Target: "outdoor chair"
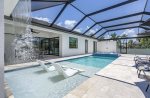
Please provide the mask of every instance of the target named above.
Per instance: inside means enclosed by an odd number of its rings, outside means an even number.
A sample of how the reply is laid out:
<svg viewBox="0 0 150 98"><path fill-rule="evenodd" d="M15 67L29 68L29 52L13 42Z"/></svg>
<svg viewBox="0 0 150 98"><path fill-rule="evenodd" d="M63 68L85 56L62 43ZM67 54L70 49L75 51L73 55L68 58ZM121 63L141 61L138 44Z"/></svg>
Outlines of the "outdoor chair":
<svg viewBox="0 0 150 98"><path fill-rule="evenodd" d="M56 70L55 69L55 67L53 66L49 66L45 65L45 62L40 60L37 60L37 61L44 70L48 72Z"/></svg>
<svg viewBox="0 0 150 98"><path fill-rule="evenodd" d="M150 84L150 80L148 76L146 75L146 71L150 71L150 62L149 61L147 62L142 62L137 60L135 61L137 70L138 78L140 77L142 71L144 73L144 77L148 80L148 84L145 91L147 92L149 88Z"/></svg>
<svg viewBox="0 0 150 98"><path fill-rule="evenodd" d="M138 56L134 57L134 59L136 68L138 68L138 66L143 65L150 65L150 57L141 57Z"/></svg>
<svg viewBox="0 0 150 98"><path fill-rule="evenodd" d="M144 62L142 63L147 62L145 63L150 62L150 57L149 56L145 57L143 57L135 56L134 59L135 63L137 62L135 61Z"/></svg>
<svg viewBox="0 0 150 98"><path fill-rule="evenodd" d="M58 74L62 75L66 78L70 77L80 72L85 71L83 70L74 68L70 68L59 65L61 64L55 63L50 64L55 67L55 68L58 73Z"/></svg>

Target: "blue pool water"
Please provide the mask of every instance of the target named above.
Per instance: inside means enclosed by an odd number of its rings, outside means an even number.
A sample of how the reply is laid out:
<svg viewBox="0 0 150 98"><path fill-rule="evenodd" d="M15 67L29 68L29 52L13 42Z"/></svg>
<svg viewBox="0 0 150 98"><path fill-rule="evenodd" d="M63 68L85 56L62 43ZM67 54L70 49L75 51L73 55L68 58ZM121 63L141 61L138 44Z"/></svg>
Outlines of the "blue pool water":
<svg viewBox="0 0 150 98"><path fill-rule="evenodd" d="M85 71L68 78L64 78L64 77L60 75L59 76L57 71L47 72L40 67L40 66L28 68L20 70L13 71L5 73L5 78L13 92L15 98L62 98L68 93L90 77L91 77L102 68L109 64L110 63L117 58L116 56L106 55L93 55L95 56L90 56L74 59L58 62L59 63L68 67L75 68L77 68L85 70Z"/></svg>
<svg viewBox="0 0 150 98"><path fill-rule="evenodd" d="M99 68L103 68L107 65L109 64L117 58L117 56L111 56L97 55L93 55L91 56L90 56L79 58L67 60L65 61L69 62L79 64L87 66L98 67Z"/></svg>

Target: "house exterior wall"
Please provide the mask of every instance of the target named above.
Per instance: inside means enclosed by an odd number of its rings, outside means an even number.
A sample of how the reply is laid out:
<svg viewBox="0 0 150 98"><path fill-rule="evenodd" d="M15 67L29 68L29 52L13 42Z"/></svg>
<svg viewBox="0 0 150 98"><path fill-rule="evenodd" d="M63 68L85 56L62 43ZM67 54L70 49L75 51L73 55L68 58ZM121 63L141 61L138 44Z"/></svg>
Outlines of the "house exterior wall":
<svg viewBox="0 0 150 98"><path fill-rule="evenodd" d="M0 98L4 98L4 84L3 86L4 82L4 11L3 13L4 9L3 7L4 7L3 3L4 5L4 0L0 0L0 43L1 41L0 48Z"/></svg>
<svg viewBox="0 0 150 98"><path fill-rule="evenodd" d="M60 56L70 56L82 54L85 54L85 41L87 38L88 42L88 53L93 53L93 41L98 41L95 39L89 38L76 35L67 33L60 31L50 29L42 28L44 27L33 26L32 24L32 28L35 29L43 31L48 32L51 34L52 33L59 34L60 42L60 46L59 44L60 48L59 46L60 49L59 54L60 52ZM73 37L78 38L78 48L76 49L70 49L69 46L69 37Z"/></svg>
<svg viewBox="0 0 150 98"><path fill-rule="evenodd" d="M9 24L5 23L5 63L6 61L5 65L8 65L12 63L13 64L16 62L10 62L12 61L16 61L15 56L15 52L14 48L15 48L13 44L13 43L15 39L15 35L13 31L13 27L12 24ZM60 35L53 33L45 32L39 31L41 32L35 33L37 34L33 33L33 37L39 37L48 38L59 37Z"/></svg>
<svg viewBox="0 0 150 98"><path fill-rule="evenodd" d="M116 41L109 40L111 41L102 41L98 42L97 47L98 52L117 52L117 46Z"/></svg>
<svg viewBox="0 0 150 98"><path fill-rule="evenodd" d="M74 55L85 54L85 40L88 40L88 53L93 53L93 42L96 41L98 41L93 39L83 37L70 34L63 34L62 37L62 43L61 41L62 45L62 56L70 56ZM69 48L69 37L73 37L78 39L78 48Z"/></svg>
<svg viewBox="0 0 150 98"><path fill-rule="evenodd" d="M74 55L85 54L85 40L88 40L88 53L93 53L93 42L98 40L90 38L89 38L81 36L70 34L60 31L49 29L37 26L31 25L31 26L34 30L35 31L40 32L42 33L34 34L32 35L35 37L43 37L48 38L55 37L59 37L59 48L60 48L59 50L60 56L70 56ZM6 40L5 45L5 50L10 52L5 52L5 56L8 60L9 57L10 59L14 58L13 53L12 47L12 43L15 37L12 31L12 21L8 20L5 20L5 34L6 32L5 36ZM76 49L70 49L69 46L69 37L79 38L78 39L78 48ZM12 56L9 55L12 54Z"/></svg>

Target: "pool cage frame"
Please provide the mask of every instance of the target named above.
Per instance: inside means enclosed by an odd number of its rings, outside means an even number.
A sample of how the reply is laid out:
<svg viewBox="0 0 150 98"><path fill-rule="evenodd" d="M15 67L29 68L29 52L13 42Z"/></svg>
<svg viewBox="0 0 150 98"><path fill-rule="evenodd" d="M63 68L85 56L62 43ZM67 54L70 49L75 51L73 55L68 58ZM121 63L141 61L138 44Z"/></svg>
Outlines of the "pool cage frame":
<svg viewBox="0 0 150 98"><path fill-rule="evenodd" d="M150 28L148 28L143 25L141 25L147 21L143 21L142 19L144 15L150 15L150 12L146 12L145 9L147 5L148 1L149 0L147 0L145 4L144 11L131 14L118 17L106 20L100 21L98 21L98 22L91 18L90 16L98 14L102 12L108 11L112 9L120 7L124 5L127 5L134 2L139 1L137 0L129 0L110 6L103 9L100 9L94 12L87 14L86 14L78 8L71 3L77 0L33 0L31 1L38 2L52 2L59 3L57 2L62 3L54 6L56 6L60 5L64 5L58 14L53 21L53 22L48 24L47 26L53 28L69 32L69 33L73 33L77 34L76 33L82 36L86 36L89 37L94 38L94 34L95 35L101 31L102 30L106 30L105 32L101 34L97 37L95 38L99 40L101 40L99 39L107 33L111 31L115 31L120 30L136 28L141 28L145 30L150 30ZM85 15L82 19L79 20L76 24L71 30L61 27L55 25L55 23L62 14L68 5L70 5L80 12ZM130 22L118 24L113 25L109 26L102 27L100 24L102 23L109 22L116 20L129 18L134 16L138 16L136 15L142 15L141 20ZM91 27L89 27L86 31L81 34L77 33L79 32L74 31L74 30L77 26L81 24L86 17L90 18L94 23ZM101 28L93 34L89 36L85 35L86 33L92 29L95 25L99 25ZM135 23L140 23L140 25L136 26L127 27L112 29L107 30L107 28L121 26L132 24L134 24ZM38 8L37 8L31 11L35 11L47 8L48 8L50 7L45 7L40 9ZM38 20L34 21L34 23L38 22L36 21ZM147 36L142 36L145 37L149 37ZM52 7L53 7L53 6L49 6ZM121 39L120 37L119 39Z"/></svg>
<svg viewBox="0 0 150 98"><path fill-rule="evenodd" d="M149 34L146 36L142 35L144 36L130 37L121 38L109 39L101 39L103 36L111 31L124 30L126 29L139 28L137 29L141 28L148 31L150 30L150 16L150 12L145 11L146 7L147 7L148 3L149 0L146 0L143 11L130 14L117 17L105 20L100 21L96 21L92 18L90 16L99 14L100 13L108 11L112 9L115 9L125 5L127 5L139 1L137 0L127 0L120 3L115 4L108 7L102 9L98 9L97 11L92 12L88 14L86 14L80 9L74 5L72 4L77 0L33 0L30 2L39 2L44 3L48 2L49 3L53 3L50 5L42 5L42 7L38 6L33 6L34 4L31 5L32 9L32 12L40 10L57 6L62 5L64 6L60 9L60 10L56 17L55 17L51 23L46 22L32 18L32 24L43 27L47 28L52 29L63 31L66 33L69 33L77 35L91 38L96 39L100 41L107 40L127 39L135 38L139 38L150 37L150 34ZM58 19L63 13L67 7L69 5L71 6L84 15L75 25L71 30L63 27L61 27L55 24ZM141 15L141 19L139 20L134 21L130 22L121 23L108 26L101 26L101 23L112 22L116 20L125 19L136 16L139 16L137 15ZM86 18L87 18L91 19L94 23L93 25L89 27L89 28L80 34L79 32L75 31L74 31L76 27L80 25ZM95 33L90 35L86 35L94 26L98 25L99 25L100 29L98 29ZM139 23L139 25L135 26L134 25L129 27L125 27L117 28L118 25L119 26L123 26L135 24L135 23ZM145 15L149 16L149 19L145 21L143 21L143 19L144 15ZM12 17L9 17L5 16L6 19L10 19ZM100 33L100 35L96 37L93 37L97 34L98 34ZM116 27L115 29L110 29L108 28L113 28L111 27ZM101 33L104 29L106 31L102 33ZM139 35L139 31L138 29L138 33Z"/></svg>

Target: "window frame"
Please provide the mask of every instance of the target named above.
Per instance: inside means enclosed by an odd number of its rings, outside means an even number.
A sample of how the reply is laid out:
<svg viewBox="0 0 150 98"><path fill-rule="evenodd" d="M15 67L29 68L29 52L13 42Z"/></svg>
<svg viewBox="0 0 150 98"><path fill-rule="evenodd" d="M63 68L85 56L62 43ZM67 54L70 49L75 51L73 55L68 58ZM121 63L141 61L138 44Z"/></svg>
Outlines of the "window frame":
<svg viewBox="0 0 150 98"><path fill-rule="evenodd" d="M73 37L69 37L69 49L77 49L78 47L78 38ZM75 43L73 42L72 41L72 40L76 42ZM71 45L72 44L74 45Z"/></svg>

